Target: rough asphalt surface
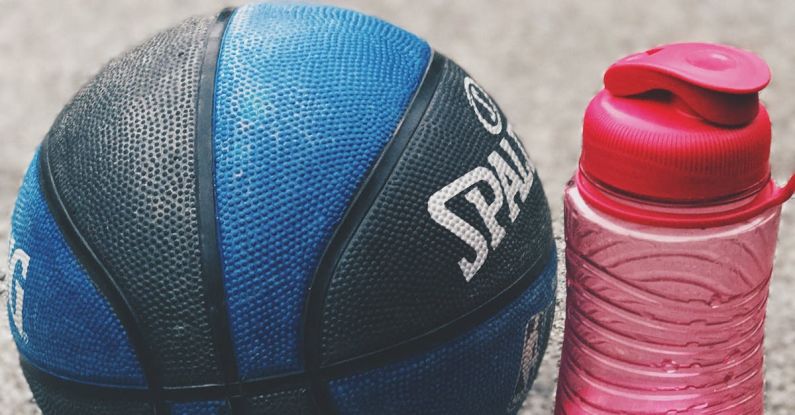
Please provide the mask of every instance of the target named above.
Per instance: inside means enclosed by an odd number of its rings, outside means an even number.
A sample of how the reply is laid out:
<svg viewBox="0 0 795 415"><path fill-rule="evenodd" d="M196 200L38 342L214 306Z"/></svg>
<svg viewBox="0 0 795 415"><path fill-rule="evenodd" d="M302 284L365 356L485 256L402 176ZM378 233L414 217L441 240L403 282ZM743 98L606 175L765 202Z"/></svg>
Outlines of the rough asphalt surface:
<svg viewBox="0 0 795 415"><path fill-rule="evenodd" d="M767 60L773 70L773 82L762 95L773 118L774 140L773 156L774 176L780 180L795 169L795 68L795 2L783 1L750 2L743 0L700 1L531 1L527 0L497 1L387 0L341 0L332 2L384 18L426 38L433 46L461 64L496 98L531 149L552 205L558 236L561 231L562 189L577 164L581 116L590 97L600 88L602 71L618 57L662 43L691 40L722 42L753 50ZM203 0L0 0L0 119L0 234L0 240L7 240L12 204L27 163L61 107L108 59L189 15L211 13L232 2ZM795 205L795 200L785 208L768 311L766 347L766 384L767 414L795 414ZM17 353L9 336L4 305L0 320L0 415L21 415L38 413L18 368ZM521 414L551 414L561 341L564 298L560 298L554 333L541 372ZM5 242L0 252L4 259Z"/></svg>

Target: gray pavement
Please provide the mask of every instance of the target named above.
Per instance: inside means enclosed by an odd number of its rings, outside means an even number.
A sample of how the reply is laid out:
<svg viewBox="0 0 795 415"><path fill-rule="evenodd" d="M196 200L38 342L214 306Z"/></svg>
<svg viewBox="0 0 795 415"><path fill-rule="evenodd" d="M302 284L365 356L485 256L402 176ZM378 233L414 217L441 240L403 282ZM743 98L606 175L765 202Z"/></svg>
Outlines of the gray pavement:
<svg viewBox="0 0 795 415"><path fill-rule="evenodd" d="M795 2L730 0L712 1L534 1L348 0L331 2L373 14L409 29L430 41L433 46L461 64L495 97L531 148L553 208L558 234L561 230L561 191L577 163L582 112L591 96L600 88L602 71L618 57L662 43L690 40L725 42L753 50L769 62L775 78L763 95L774 121L774 175L780 180L795 168L795 68ZM8 218L25 165L61 107L108 59L188 15L210 13L232 2L203 0L0 0L0 119L0 218ZM795 236L795 205L785 209L769 308L766 344L767 352L767 414L795 414ZM0 315L0 415L38 414L18 368L16 351L9 337L5 315ZM551 414L563 322L561 308L543 368L522 414ZM0 221L0 240L7 240L8 224L6 220Z"/></svg>

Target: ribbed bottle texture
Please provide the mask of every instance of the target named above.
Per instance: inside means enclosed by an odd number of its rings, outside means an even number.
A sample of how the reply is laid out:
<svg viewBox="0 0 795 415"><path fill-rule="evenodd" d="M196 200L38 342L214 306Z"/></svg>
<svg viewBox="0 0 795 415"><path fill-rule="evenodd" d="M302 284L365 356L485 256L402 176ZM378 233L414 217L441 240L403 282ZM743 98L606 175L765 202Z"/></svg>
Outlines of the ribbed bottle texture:
<svg viewBox="0 0 795 415"><path fill-rule="evenodd" d="M567 271L567 318L556 409L557 415L603 414L763 414L763 343L765 310L781 207L773 208L751 219L733 225L701 229L670 229L626 222L595 210L585 203L575 185L569 185L565 197L565 220Z"/></svg>

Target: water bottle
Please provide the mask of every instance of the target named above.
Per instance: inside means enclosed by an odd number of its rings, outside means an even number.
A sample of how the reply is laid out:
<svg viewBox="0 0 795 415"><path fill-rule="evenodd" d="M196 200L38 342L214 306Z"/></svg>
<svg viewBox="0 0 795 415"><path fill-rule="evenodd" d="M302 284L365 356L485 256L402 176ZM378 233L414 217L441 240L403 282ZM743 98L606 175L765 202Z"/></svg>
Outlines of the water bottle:
<svg viewBox="0 0 795 415"><path fill-rule="evenodd" d="M667 45L629 56L612 65L604 75L605 88L594 97L585 113L580 167L565 190L565 224L568 297L564 341L555 414L763 414L763 344L765 310L782 205L795 192L795 174L786 186L778 188L770 175L771 128L769 117L757 95L770 81L769 67L760 58L743 50L715 44L689 43Z"/></svg>

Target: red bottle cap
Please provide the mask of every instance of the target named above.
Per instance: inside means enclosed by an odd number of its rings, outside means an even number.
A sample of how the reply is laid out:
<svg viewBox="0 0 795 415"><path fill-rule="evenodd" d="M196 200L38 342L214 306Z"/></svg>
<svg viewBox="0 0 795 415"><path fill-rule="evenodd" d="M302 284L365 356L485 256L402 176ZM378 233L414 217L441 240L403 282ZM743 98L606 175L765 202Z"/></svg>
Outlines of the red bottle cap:
<svg viewBox="0 0 795 415"><path fill-rule="evenodd" d="M769 159L771 142L770 119L757 94L770 82L770 72L765 62L752 53L728 46L702 43L682 43L668 45L631 55L613 64L604 75L605 88L591 102L585 114L583 130L583 144L579 173L592 184L632 198L668 204L709 205L737 199L763 192L771 184ZM785 196L782 192L791 190L793 182L786 189L769 189L782 203Z"/></svg>

